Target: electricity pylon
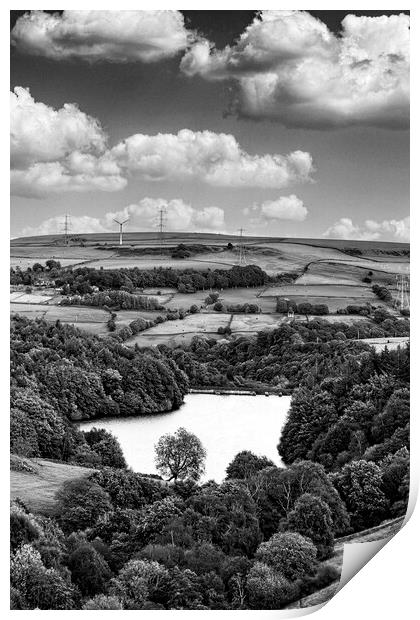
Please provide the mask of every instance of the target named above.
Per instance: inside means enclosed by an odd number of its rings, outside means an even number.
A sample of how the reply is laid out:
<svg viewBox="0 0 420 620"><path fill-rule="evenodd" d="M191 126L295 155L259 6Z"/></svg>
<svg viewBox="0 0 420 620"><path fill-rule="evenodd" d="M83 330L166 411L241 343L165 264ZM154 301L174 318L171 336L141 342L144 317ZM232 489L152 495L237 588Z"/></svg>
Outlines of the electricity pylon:
<svg viewBox="0 0 420 620"><path fill-rule="evenodd" d="M64 224L63 228L64 234L64 243L66 246L69 245L69 235L71 227L70 219L70 215L69 214L65 214Z"/></svg>
<svg viewBox="0 0 420 620"><path fill-rule="evenodd" d="M397 284L397 298L395 303L399 308L401 310L410 310L410 297L409 276L402 274L396 276Z"/></svg>
<svg viewBox="0 0 420 620"><path fill-rule="evenodd" d="M158 219L159 237L159 241L161 253L163 254L164 236L165 227L167 214L165 206L161 206L158 211Z"/></svg>
<svg viewBox="0 0 420 620"><path fill-rule="evenodd" d="M245 232L243 228L239 229L240 234L240 238L238 247L239 253L238 262L239 266L244 266L248 263L246 263L245 248L243 242L243 233Z"/></svg>

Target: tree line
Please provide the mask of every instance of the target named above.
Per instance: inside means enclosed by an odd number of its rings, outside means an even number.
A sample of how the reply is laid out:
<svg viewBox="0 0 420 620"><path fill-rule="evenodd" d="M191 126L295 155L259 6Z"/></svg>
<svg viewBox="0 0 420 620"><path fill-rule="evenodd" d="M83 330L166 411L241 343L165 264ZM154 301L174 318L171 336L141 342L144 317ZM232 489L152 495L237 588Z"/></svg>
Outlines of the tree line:
<svg viewBox="0 0 420 620"><path fill-rule="evenodd" d="M180 269L174 269L170 267L159 267L151 269L141 269L137 267L116 269L97 269L85 266L73 268L71 267L63 268L57 263L54 268L40 270L37 263L31 268L22 271L19 267L10 269L10 283L14 285L28 285L35 284L39 277L46 275L53 280L56 286L62 288L63 294L77 294L82 295L94 293L94 286L101 291L117 291L124 290L131 293L136 289L151 288L174 288L183 293L193 293L199 290L218 289L261 286L269 282L291 282L299 275L294 273L285 273L275 277L270 277L258 265L234 266L229 269L210 269L200 271L188 268Z"/></svg>

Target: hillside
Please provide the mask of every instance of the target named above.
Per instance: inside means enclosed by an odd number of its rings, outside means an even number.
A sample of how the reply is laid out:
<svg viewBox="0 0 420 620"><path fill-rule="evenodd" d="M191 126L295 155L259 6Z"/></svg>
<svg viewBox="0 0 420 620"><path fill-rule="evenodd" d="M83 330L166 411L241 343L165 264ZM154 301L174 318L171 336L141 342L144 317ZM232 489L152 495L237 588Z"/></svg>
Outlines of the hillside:
<svg viewBox="0 0 420 620"><path fill-rule="evenodd" d="M10 478L10 500L21 499L30 511L35 513L50 514L53 512L55 501L55 494L61 487L63 483L69 480L73 480L87 476L93 472L93 469L71 465L64 463L50 461L43 459L27 459L22 457L18 457L18 461L29 471L17 471L11 467ZM12 463L16 461L17 457L12 457Z"/></svg>
<svg viewBox="0 0 420 620"><path fill-rule="evenodd" d="M243 240L245 244L258 244L289 243L339 249L351 247L361 250L399 250L410 248L408 243L376 241L329 239L324 238L320 239L261 236L245 236ZM164 232L164 244L173 245L184 242L190 243L194 241L200 243L225 244L229 242L236 243L240 240L238 235L215 233L180 232ZM47 235L15 238L11 240L11 247L36 246L58 246L63 245L63 235L57 234L55 235ZM105 244L110 245L119 245L119 235L117 231L110 233L80 233L74 234L74 240L80 240L87 245ZM124 244L147 245L159 244L160 240L157 232L152 231L148 232L124 232ZM77 241L73 243L77 248Z"/></svg>

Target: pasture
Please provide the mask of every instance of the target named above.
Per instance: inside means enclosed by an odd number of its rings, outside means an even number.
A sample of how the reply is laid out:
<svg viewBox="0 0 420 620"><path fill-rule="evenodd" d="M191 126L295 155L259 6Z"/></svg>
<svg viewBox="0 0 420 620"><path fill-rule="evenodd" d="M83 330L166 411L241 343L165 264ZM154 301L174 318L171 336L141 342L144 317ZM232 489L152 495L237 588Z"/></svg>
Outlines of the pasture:
<svg viewBox="0 0 420 620"><path fill-rule="evenodd" d="M76 265L80 263L85 263L100 258L106 258L114 255L115 251L101 250L94 247L68 246L28 245L30 244L18 245L14 243L19 240L12 240L10 251L10 267L19 267L23 270L37 262L44 264L46 260L53 259L58 261L64 266Z"/></svg>
<svg viewBox="0 0 420 620"><path fill-rule="evenodd" d="M342 283L336 284L331 283L327 284L314 284L310 285L300 284L270 287L264 290L261 297L292 297L299 296L310 302L312 298L323 298L326 304L325 298L332 298L336 297L345 298L351 298L376 299L370 287Z"/></svg>
<svg viewBox="0 0 420 620"><path fill-rule="evenodd" d="M26 293L22 291L14 291L10 293L10 301L17 304L46 304L53 299L53 295L40 292L41 293Z"/></svg>
<svg viewBox="0 0 420 620"><path fill-rule="evenodd" d="M41 459L26 459L19 457L21 461L27 462L28 466L36 471L32 472L11 470L10 475L10 498L13 500L18 498L22 500L29 510L35 513L49 514L53 513L56 502L55 496L57 492L62 486L64 482L84 477L89 475L95 470L82 467L48 461Z"/></svg>
<svg viewBox="0 0 420 620"><path fill-rule="evenodd" d="M273 329L279 326L281 322L285 322L289 319L283 315L279 314L260 314L256 315L248 314L233 314L231 324L230 326L233 334L240 333L251 333L268 329Z"/></svg>
<svg viewBox="0 0 420 620"><path fill-rule="evenodd" d="M90 261L87 266L94 268L114 269L127 268L152 269L162 267L169 267L173 269L193 269L199 271L205 271L209 269L230 269L234 263L215 259L213 254L205 255L199 254L200 258L173 259L169 256L159 256L137 255L133 254L132 256L101 257Z"/></svg>
<svg viewBox="0 0 420 620"><path fill-rule="evenodd" d="M154 326L145 332L139 334L126 342L127 345L133 346L143 335L152 336L170 336L188 333L201 333L206 334L217 333L218 328L228 326L231 316L230 314L218 313L212 314L195 314L186 316L184 319L171 320Z"/></svg>

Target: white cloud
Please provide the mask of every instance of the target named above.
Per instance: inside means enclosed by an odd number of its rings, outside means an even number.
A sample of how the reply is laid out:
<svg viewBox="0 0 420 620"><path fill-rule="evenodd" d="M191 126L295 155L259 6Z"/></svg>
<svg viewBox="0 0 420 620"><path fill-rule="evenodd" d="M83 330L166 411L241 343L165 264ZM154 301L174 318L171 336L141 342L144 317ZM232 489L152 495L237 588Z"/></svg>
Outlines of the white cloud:
<svg viewBox="0 0 420 620"><path fill-rule="evenodd" d="M383 220L381 223L374 220L366 220L362 226L354 224L351 218L342 218L336 222L324 232L323 236L326 237L339 239L382 240L391 240L403 242L410 240L410 218L407 217L400 220Z"/></svg>
<svg viewBox="0 0 420 620"><path fill-rule="evenodd" d="M305 220L309 210L303 205L303 201L299 199L296 195L292 194L289 196L282 196L277 199L265 201L260 204L255 204L251 207L246 207L243 211L246 216L251 216L250 222L254 225L264 225L275 220L285 220L301 222Z"/></svg>
<svg viewBox="0 0 420 620"><path fill-rule="evenodd" d="M65 104L61 109L55 110L41 102L35 102L29 90L18 86L10 94L11 125L10 130L11 162L13 167L20 167L37 162L51 162L56 161L77 150L83 152L99 153L105 151L106 137L98 121L80 111L76 104Z"/></svg>
<svg viewBox="0 0 420 620"><path fill-rule="evenodd" d="M31 198L41 198L51 194L73 191L78 192L95 191L117 191L122 189L127 185L127 180L118 174L101 174L101 162L93 160L91 164L91 169L87 168L85 172L75 172L72 168L70 157L62 162L37 163L24 170L12 170L10 175L11 181L11 194ZM79 153L74 153L72 157L83 156Z"/></svg>
<svg viewBox="0 0 420 620"><path fill-rule="evenodd" d="M114 227L113 219L130 219L129 225L132 230L157 230L158 212L161 208L165 209L165 229L173 231L185 231L190 230L209 231L218 231L225 227L224 216L224 210L218 207L212 206L201 209L194 208L180 199L176 199L168 200L164 199L144 198L137 203L129 205L120 211L106 214L105 219L108 226Z"/></svg>
<svg viewBox="0 0 420 620"><path fill-rule="evenodd" d="M184 129L175 134L158 134L154 136L139 134L131 136L113 148L111 154L122 168L138 172L147 180L198 180L214 186L229 187L264 187L281 188L293 183L309 181L313 167L311 155L306 152L296 151L286 155L275 154L250 155L241 148L233 135L227 134L218 134L211 131L193 131Z"/></svg>
<svg viewBox="0 0 420 620"><path fill-rule="evenodd" d="M97 120L80 111L75 104L66 104L58 110L34 100L28 89L17 87L11 95L11 132L12 194L30 197L41 197L51 193L67 191L117 191L126 187L128 175L135 174L148 181L196 181L218 187L243 187L282 188L291 184L309 181L313 168L311 154L301 151L294 151L287 155L275 154L252 155L243 150L233 135L206 131L181 130L176 134L161 134L153 135L137 134L130 136L112 148L107 147L107 136Z"/></svg>
<svg viewBox="0 0 420 620"><path fill-rule="evenodd" d="M181 62L181 70L188 76L198 75L209 80L233 79L237 87L231 110L241 116L258 119L266 118L279 121L286 126L322 129L355 125L369 125L393 128L404 128L408 126L409 114L409 17L405 14L375 17L358 17L348 14L342 22L342 32L339 37L329 31L325 24L303 11L262 11L246 29L234 46L218 50L208 41L200 39L188 50Z"/></svg>
<svg viewBox="0 0 420 620"><path fill-rule="evenodd" d="M297 196L292 194L293 195L281 197L276 200L263 202L261 206L261 212L262 216L268 219L290 220L297 221L302 221L306 219L308 212L307 208L304 206L302 201Z"/></svg>
<svg viewBox="0 0 420 620"><path fill-rule="evenodd" d="M75 104L66 104L57 110L40 102L35 102L28 89L17 86L11 94L11 194L29 197L41 197L51 193L70 191L87 191L91 190L112 191L121 190L127 183L118 166L110 157L106 149L107 138L98 121L80 111Z"/></svg>
<svg viewBox="0 0 420 620"><path fill-rule="evenodd" d="M71 232L78 233L114 232L118 229L114 219L121 221L129 219L124 230L140 231L158 231L158 219L159 209L164 208L166 213L165 220L165 231L178 231L223 232L225 227L224 210L215 206L211 206L200 209L195 208L179 199L170 200L158 198L150 198L146 197L135 204L130 204L119 211L106 213L103 217L97 218L86 216L71 216ZM53 234L58 234L62 232L63 224L63 217L58 216L49 218L36 227L27 227L22 232L22 236L27 236Z"/></svg>
<svg viewBox="0 0 420 620"><path fill-rule="evenodd" d="M87 61L134 62L138 61L148 63L172 57L187 47L189 41L193 35L185 28L183 16L179 11L158 10L154 11L138 10L105 11L71 10L65 11L61 15L35 11L28 13L18 19L11 35L12 42L20 51L34 55L38 55L57 60L78 58Z"/></svg>
<svg viewBox="0 0 420 620"><path fill-rule="evenodd" d="M55 216L45 220L36 227L25 227L19 236L55 235L63 235L63 224L64 220L63 216ZM77 234L82 233L94 233L109 232L103 224L100 219L88 216L71 217L71 233Z"/></svg>

